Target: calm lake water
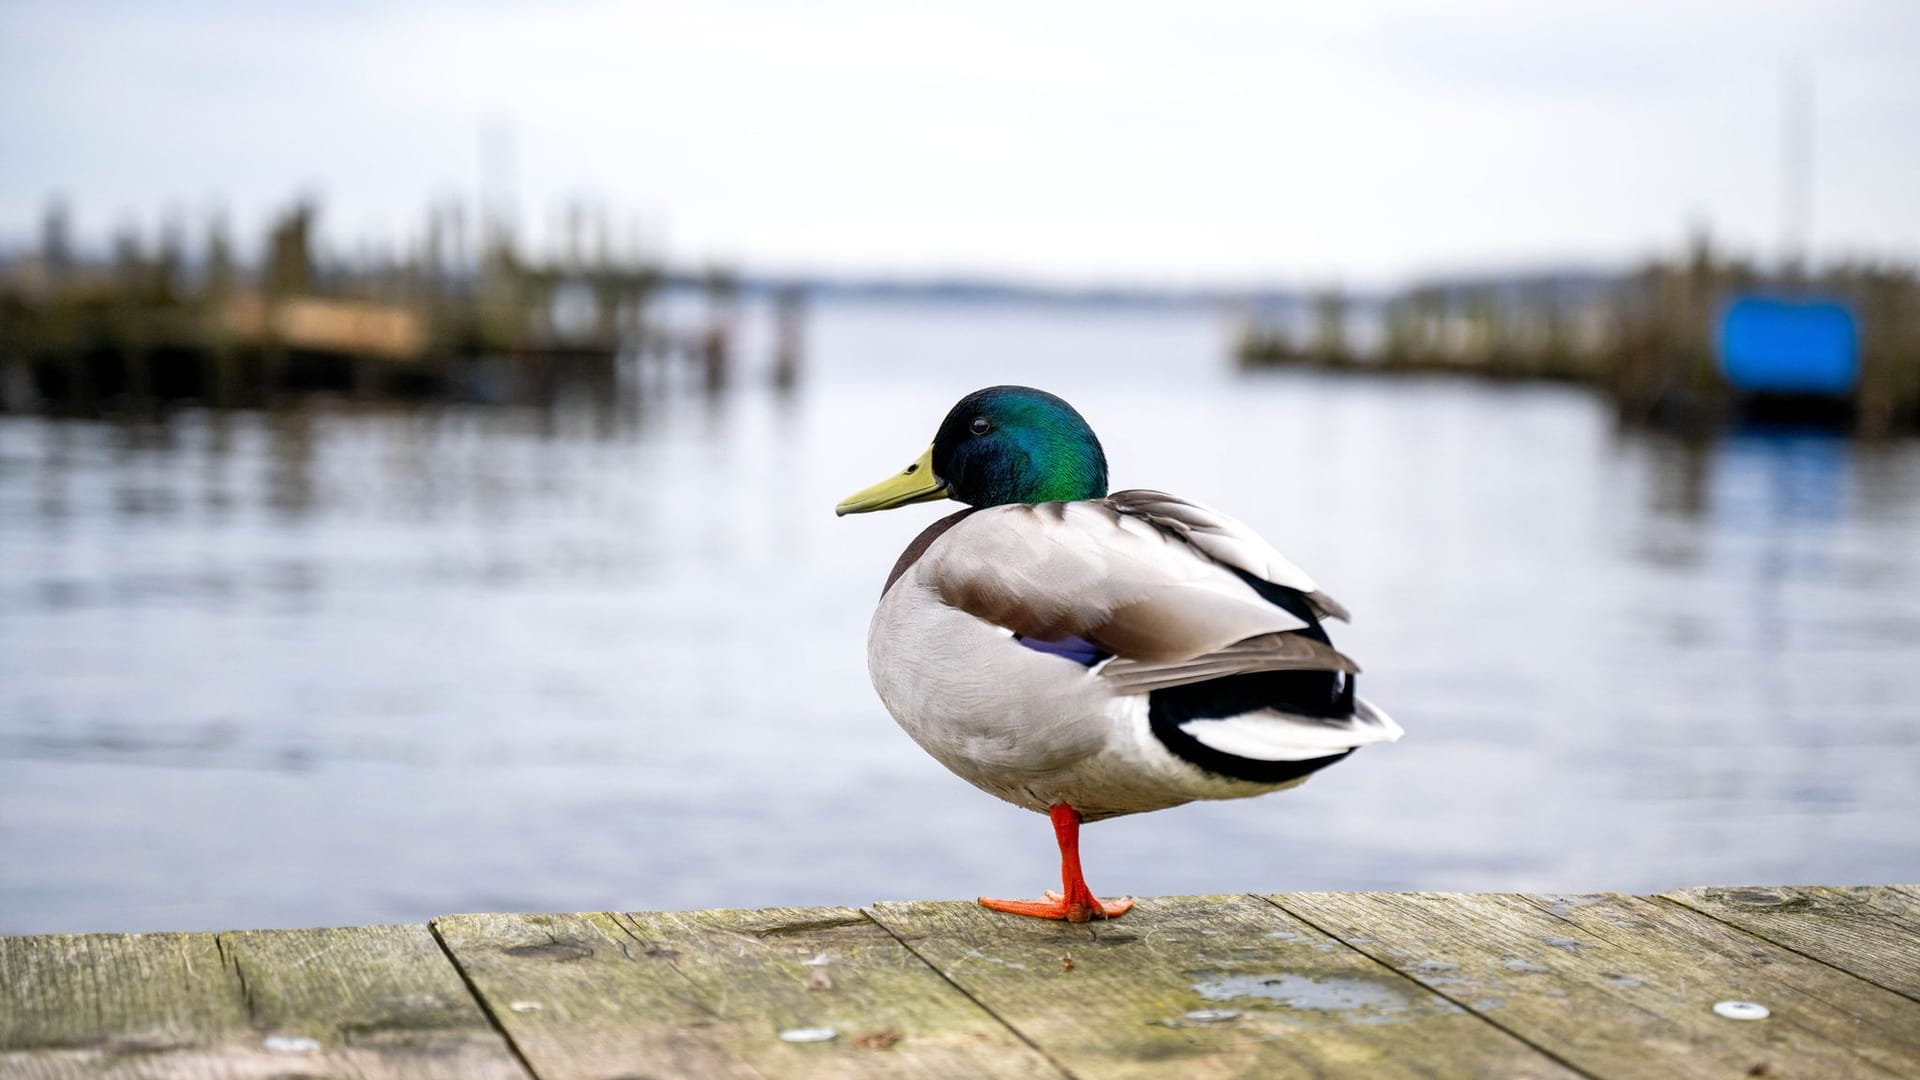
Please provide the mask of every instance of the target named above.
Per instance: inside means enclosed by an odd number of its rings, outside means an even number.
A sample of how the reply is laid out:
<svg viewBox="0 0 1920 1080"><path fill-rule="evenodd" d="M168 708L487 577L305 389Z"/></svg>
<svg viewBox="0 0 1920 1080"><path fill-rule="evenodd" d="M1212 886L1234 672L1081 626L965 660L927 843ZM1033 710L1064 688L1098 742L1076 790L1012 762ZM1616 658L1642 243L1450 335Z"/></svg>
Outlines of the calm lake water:
<svg viewBox="0 0 1920 1080"><path fill-rule="evenodd" d="M1096 891L1139 895L1292 889L1657 890L1695 883L1920 881L1920 445L1861 446L1819 435L1736 434L1699 447L1614 429L1604 404L1573 389L1232 372L1222 324L1204 313L826 304L813 312L809 379L788 399L752 386L716 402L669 390L628 409L354 411L336 405L280 415L188 413L145 426L0 417L0 932L356 924L476 910L646 909L1032 894L1058 880L1049 826L950 777L897 730L871 691L864 666L865 623L891 560L939 506L837 521L833 502L912 459L954 398L994 381L1039 384L1076 402L1105 439L1117 486L1159 486L1227 509L1262 531L1356 613L1337 640L1367 667L1364 686L1409 732L1282 795L1122 819L1088 831L1089 878Z"/></svg>

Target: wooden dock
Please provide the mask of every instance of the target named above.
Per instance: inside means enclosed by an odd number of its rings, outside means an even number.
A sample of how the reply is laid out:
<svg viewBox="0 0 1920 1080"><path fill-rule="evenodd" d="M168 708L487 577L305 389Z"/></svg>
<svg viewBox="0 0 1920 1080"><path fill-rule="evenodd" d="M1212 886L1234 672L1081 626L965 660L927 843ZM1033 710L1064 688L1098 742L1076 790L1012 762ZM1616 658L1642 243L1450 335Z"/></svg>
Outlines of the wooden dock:
<svg viewBox="0 0 1920 1080"><path fill-rule="evenodd" d="M424 924L345 929L0 938L0 1077L411 1077L630 1080L673 1077L1095 1077L1358 1076L1487 1077L1920 1077L1920 886L1707 888L1646 897L1619 895L1299 894L1147 899L1120 921L1076 926L1005 917L964 902L879 903L870 907L647 913L449 916Z"/></svg>

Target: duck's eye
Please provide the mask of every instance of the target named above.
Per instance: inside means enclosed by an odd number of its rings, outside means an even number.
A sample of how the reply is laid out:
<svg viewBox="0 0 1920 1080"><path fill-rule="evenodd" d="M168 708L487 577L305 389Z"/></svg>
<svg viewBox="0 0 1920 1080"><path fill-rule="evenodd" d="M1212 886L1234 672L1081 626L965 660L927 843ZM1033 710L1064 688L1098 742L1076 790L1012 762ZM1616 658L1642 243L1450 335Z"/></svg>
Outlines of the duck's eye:
<svg viewBox="0 0 1920 1080"><path fill-rule="evenodd" d="M985 416L977 416L971 421L970 428L971 432L976 435L984 435L992 430L992 424Z"/></svg>

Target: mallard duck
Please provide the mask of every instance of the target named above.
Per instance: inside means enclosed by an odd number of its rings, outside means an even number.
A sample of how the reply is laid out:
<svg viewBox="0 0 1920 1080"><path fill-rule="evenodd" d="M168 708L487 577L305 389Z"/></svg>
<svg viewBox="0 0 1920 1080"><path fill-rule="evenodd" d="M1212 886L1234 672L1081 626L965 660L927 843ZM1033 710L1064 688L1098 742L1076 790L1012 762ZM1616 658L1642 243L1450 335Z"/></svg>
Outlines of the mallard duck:
<svg viewBox="0 0 1920 1080"><path fill-rule="evenodd" d="M1105 453L1091 427L1067 401L1038 389L998 385L967 395L948 412L928 449L905 469L837 504L839 516L945 499L968 507L934 522L909 544L887 577L868 635L868 667L881 700L906 733L949 770L991 795L1051 817L1062 861L1062 888L1039 901L979 899L993 911L1077 922L1123 915L1133 900L1101 901L1085 884L1077 848L1080 824L1208 799L1242 798L1292 787L1364 745L1398 739L1401 727L1354 691L1358 666L1332 646L1324 621L1348 618L1345 609L1244 524L1205 506L1150 489L1109 493Z"/></svg>

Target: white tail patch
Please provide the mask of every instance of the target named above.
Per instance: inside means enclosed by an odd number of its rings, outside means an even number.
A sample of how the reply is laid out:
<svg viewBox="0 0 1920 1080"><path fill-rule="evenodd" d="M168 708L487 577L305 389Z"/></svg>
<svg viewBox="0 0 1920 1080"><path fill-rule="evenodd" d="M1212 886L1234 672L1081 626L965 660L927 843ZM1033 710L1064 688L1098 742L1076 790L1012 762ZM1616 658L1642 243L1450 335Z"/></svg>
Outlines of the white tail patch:
<svg viewBox="0 0 1920 1080"><path fill-rule="evenodd" d="M1190 720L1180 725L1180 729L1213 750L1256 761L1300 761L1337 754L1367 744L1396 741L1404 732L1387 714L1363 698L1357 700L1353 717L1337 720L1307 717L1266 710L1226 718Z"/></svg>

